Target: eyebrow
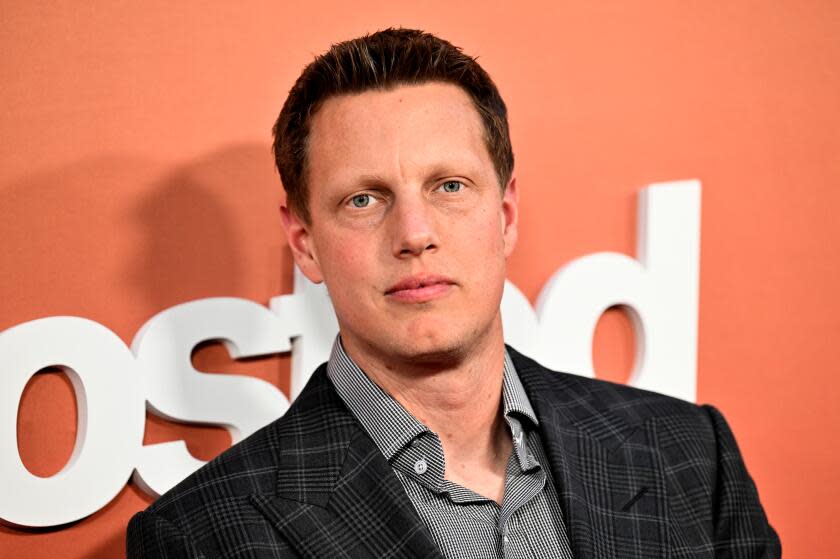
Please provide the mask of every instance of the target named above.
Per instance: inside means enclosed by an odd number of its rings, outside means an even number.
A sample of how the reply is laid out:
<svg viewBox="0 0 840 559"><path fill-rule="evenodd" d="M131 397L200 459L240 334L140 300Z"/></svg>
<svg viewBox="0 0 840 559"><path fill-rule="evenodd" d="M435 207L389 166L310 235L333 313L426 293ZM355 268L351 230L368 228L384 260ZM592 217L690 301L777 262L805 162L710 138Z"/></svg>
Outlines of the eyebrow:
<svg viewBox="0 0 840 559"><path fill-rule="evenodd" d="M468 177L475 174L474 164L466 159L444 164L437 165L431 168L427 174L427 182L432 182L448 176L464 176ZM361 187L365 188L376 187L386 187L390 185L390 181L381 175L365 173L351 178L349 182L355 187Z"/></svg>
<svg viewBox="0 0 840 559"><path fill-rule="evenodd" d="M353 177L352 181L354 185L362 186L365 187L382 186L388 185L389 181L386 180L383 176L376 174L364 174Z"/></svg>
<svg viewBox="0 0 840 559"><path fill-rule="evenodd" d="M392 182L379 173L362 173L358 175L351 175L341 179L341 186L330 198L330 203L338 206L352 192L360 190L367 190L387 192L392 190ZM448 162L436 164L429 169L424 178L424 185L429 186L447 177L455 177L459 180L465 180L473 186L480 186L481 182L476 182L478 171L474 161L469 158L462 158Z"/></svg>

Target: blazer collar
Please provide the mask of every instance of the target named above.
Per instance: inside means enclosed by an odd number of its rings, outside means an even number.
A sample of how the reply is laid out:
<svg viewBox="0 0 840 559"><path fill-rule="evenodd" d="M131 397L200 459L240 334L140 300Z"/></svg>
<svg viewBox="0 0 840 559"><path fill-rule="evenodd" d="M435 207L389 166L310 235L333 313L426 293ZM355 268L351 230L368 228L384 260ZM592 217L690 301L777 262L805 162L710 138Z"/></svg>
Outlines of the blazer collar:
<svg viewBox="0 0 840 559"><path fill-rule="evenodd" d="M387 555L414 558L442 558L440 553L387 461L335 392L322 365L286 414L275 424L273 442L277 450L277 487L274 495L252 495L252 501L303 557L345 556L376 557ZM659 557L667 550L668 526L664 464L656 448L654 424L636 411L641 406L627 405L627 396L615 386L548 370L511 348L507 348L537 416L541 435L560 500L575 559L593 559L621 554L619 547L626 544L644 552L645 557Z"/></svg>
<svg viewBox="0 0 840 559"><path fill-rule="evenodd" d="M371 557L394 556L413 558L441 558L438 549L390 466L374 443L345 406L327 379L326 369L324 365L317 370L287 413L277 424L277 484L274 496L252 495L252 502L271 522L303 557L317 558L335 556Z"/></svg>
<svg viewBox="0 0 840 559"><path fill-rule="evenodd" d="M508 349L540 422L540 432L561 504L575 559L590 559L620 555L622 546L632 547L646 557L659 557L667 553L668 523L664 464L656 447L654 425L639 414L636 406L628 405L627 397L614 385L548 370L512 349ZM631 401L638 402L639 393Z"/></svg>

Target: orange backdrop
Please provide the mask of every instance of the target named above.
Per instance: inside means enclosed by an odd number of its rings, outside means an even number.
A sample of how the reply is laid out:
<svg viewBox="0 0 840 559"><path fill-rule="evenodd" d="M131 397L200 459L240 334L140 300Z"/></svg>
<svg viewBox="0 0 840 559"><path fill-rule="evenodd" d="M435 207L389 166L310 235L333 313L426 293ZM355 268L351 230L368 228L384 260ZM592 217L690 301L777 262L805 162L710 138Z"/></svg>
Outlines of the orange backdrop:
<svg viewBox="0 0 840 559"><path fill-rule="evenodd" d="M698 401L718 404L731 422L787 557L832 557L840 499L837 449L840 343L840 220L833 214L840 206L840 5L835 2L536 2L524 7L492 2L314 2L303 3L112 2L1 2L0 20L0 330L39 317L68 314L90 318L114 330L127 344L148 317L179 302L211 296L238 296L261 302L291 290L291 259L277 221L281 189L269 156L270 126L301 67L333 42L388 26L419 27L442 35L479 57L508 101L521 195L521 237L508 276L533 302L549 275L570 259L604 249L634 254L636 192L650 182L697 177L703 184L698 384ZM0 526L0 555L11 557L121 557L127 519L151 501L130 483L108 507L73 525L39 531ZM42 477L57 472L69 457L75 436L75 401L65 376L47 369L28 384L18 418L19 449L28 468ZM599 323L594 351L598 376L625 379L634 355L629 322L613 310ZM256 375L288 389L288 356L232 363L222 346L210 344L195 350L196 368ZM146 443L185 438L193 454L206 460L231 442L222 428L180 426L149 417Z"/></svg>

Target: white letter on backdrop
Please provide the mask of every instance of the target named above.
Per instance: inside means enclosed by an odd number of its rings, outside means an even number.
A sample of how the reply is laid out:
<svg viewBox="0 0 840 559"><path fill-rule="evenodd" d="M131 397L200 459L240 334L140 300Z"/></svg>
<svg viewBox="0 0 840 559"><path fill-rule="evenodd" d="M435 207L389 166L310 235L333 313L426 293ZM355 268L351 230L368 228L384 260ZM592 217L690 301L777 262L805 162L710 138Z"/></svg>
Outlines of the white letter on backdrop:
<svg viewBox="0 0 840 559"><path fill-rule="evenodd" d="M542 362L542 353L540 331L540 324L532 306L523 293L511 282L506 280L500 308L503 324L504 341L520 352Z"/></svg>
<svg viewBox="0 0 840 559"><path fill-rule="evenodd" d="M292 345L291 396L293 401L299 394L312 374L319 365L329 359L331 348L339 329L331 300L324 284L315 284L308 280L295 265L294 270L294 294L277 296L270 300L270 309L286 324L294 324L294 331L289 335L293 338Z"/></svg>
<svg viewBox="0 0 840 559"><path fill-rule="evenodd" d="M132 347L143 375L148 410L170 420L226 426L235 443L282 415L290 405L287 397L276 387L260 379L249 376L199 373L191 365L191 356L195 346L204 341L221 340L233 358L260 356L284 352L291 350L289 333L281 321L266 308L248 300L233 298L209 298L174 306L152 317L135 336ZM146 491L153 495L163 493L203 464L189 453L183 440L143 446L134 480Z"/></svg>
<svg viewBox="0 0 840 559"><path fill-rule="evenodd" d="M0 519L13 524L35 527L54 526L78 520L101 509L117 495L131 475L142 443L145 415L139 376L132 354L121 340L107 328L87 319L71 317L51 317L21 324L0 333L0 479L3 494L0 503ZM60 366L72 382L76 398L78 419L76 441L69 461L60 472L48 478L37 477L27 470L21 460L17 445L17 420L20 398L29 379L38 371L49 366Z"/></svg>
<svg viewBox="0 0 840 559"><path fill-rule="evenodd" d="M607 308L617 305L625 307L634 323L637 343L635 364L630 383L635 386L694 401L696 397L696 371L700 228L700 182L695 180L653 184L640 193L638 224L638 261L619 253L597 253L574 260L556 272L541 292L537 307L542 338L538 355L546 366L589 376L593 376L592 345L594 330L601 315Z"/></svg>

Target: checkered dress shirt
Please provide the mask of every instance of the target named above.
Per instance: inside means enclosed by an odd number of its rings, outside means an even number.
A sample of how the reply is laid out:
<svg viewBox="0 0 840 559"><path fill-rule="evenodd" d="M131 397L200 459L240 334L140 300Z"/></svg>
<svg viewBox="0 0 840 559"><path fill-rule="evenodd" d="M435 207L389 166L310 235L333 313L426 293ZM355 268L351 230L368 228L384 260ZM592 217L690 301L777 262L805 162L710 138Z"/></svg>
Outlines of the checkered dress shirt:
<svg viewBox="0 0 840 559"><path fill-rule="evenodd" d="M436 543L445 557L470 559L503 558L572 558L561 509L549 468L541 466L548 463L537 430L538 421L509 356L505 351L502 401L504 416L511 433L514 448L507 465L504 497L501 507L495 502L444 478L445 460L440 438L368 378L346 353L338 337L334 344L327 371L340 397L363 426L390 464L422 520L428 527Z"/></svg>

